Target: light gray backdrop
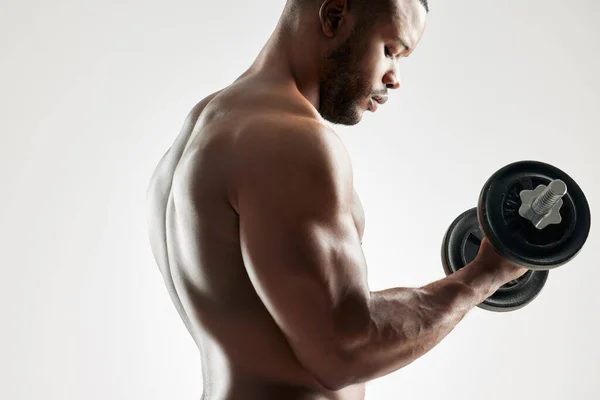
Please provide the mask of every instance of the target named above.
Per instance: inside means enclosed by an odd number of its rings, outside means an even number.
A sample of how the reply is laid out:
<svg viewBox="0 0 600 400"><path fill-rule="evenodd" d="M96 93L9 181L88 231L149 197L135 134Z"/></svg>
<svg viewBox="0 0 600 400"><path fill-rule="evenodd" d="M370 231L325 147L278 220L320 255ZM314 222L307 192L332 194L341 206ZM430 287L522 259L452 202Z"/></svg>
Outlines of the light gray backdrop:
<svg viewBox="0 0 600 400"><path fill-rule="evenodd" d="M283 7L284 0L240 1L30 1L2 0L0 14L0 253L2 257L0 396L5 399L198 399L202 389L199 355L167 295L149 248L144 217L144 190L156 162L173 140L193 103L229 83L250 64L272 31ZM462 211L475 205L481 186L492 173L509 162L533 158L557 165L573 176L585 191L593 210L600 214L599 158L600 2L590 0L472 1L432 1L428 28L420 47L402 65L403 87L375 114L366 113L362 124L338 129L352 156L367 219L364 244L372 290L395 286L419 286L442 277L439 246L447 226ZM410 366L367 385L367 399L600 399L599 236L593 228L587 246L572 263L552 272L543 293L527 308L503 315L475 309L440 345Z"/></svg>

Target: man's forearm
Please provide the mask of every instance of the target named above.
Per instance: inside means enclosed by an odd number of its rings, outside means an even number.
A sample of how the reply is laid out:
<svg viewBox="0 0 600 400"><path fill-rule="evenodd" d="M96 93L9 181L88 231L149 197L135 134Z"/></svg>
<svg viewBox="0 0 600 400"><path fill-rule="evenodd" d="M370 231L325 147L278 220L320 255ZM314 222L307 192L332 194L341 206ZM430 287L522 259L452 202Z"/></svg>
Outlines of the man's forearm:
<svg viewBox="0 0 600 400"><path fill-rule="evenodd" d="M388 374L412 362L427 352L442 340L471 309L495 292L504 282L502 278L489 269L479 264L471 263L452 275L420 288L394 288L381 291L371 292L370 315L370 325L367 333L362 341L356 344L346 353L347 357L342 368L346 384L352 384L365 382Z"/></svg>

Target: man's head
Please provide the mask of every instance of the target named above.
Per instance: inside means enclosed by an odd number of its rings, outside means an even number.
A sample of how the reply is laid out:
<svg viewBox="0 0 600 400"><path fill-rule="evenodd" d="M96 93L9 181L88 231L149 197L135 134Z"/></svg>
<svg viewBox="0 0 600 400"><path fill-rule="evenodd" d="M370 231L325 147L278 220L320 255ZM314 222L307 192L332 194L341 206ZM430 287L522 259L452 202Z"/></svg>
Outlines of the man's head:
<svg viewBox="0 0 600 400"><path fill-rule="evenodd" d="M322 56L322 66L319 79L319 113L327 120L333 123L348 125L353 125L359 122L364 111L372 108L374 103L373 96L386 97L388 89L395 89L400 87L398 65L400 58L408 56L420 40L425 28L428 9L427 0L289 0L301 3L296 11L307 18L318 18L319 28L319 42L317 46Z"/></svg>

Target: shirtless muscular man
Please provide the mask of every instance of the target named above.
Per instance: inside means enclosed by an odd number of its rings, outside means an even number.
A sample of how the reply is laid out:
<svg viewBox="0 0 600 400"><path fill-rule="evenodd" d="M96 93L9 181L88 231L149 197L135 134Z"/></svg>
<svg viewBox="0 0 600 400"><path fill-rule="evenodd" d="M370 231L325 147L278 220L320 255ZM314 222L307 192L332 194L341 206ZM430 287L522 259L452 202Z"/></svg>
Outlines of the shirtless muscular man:
<svg viewBox="0 0 600 400"><path fill-rule="evenodd" d="M367 280L367 266L361 247L364 224L363 209L353 185L353 172L348 152L330 125L357 125L366 109L373 112L387 100L388 91L400 88L398 62L413 52L426 28L427 0L288 0L278 25L252 65L230 85L200 101L190 112L179 135L157 165L147 190L147 216L151 248L175 306L201 353L205 400L329 399L363 400L366 382L402 368L430 350L472 309L503 285L527 272L500 257L485 240L475 261L454 274L419 288L393 288L371 292Z"/></svg>

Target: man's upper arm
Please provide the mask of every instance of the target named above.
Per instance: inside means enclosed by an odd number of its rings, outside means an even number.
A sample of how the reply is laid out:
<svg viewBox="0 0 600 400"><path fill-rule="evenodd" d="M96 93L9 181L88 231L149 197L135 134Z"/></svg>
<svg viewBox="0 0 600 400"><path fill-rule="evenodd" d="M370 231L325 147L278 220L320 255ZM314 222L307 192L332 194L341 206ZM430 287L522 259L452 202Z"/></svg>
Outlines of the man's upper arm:
<svg viewBox="0 0 600 400"><path fill-rule="evenodd" d="M259 131L244 136L239 166L237 189L237 205L240 221L240 235L243 258L250 278L258 294L287 339L299 360L323 382L335 386L334 368L340 363L354 340L359 341L369 319L368 307L369 293L365 271L365 261L351 210L353 190L351 163L344 146L333 132L313 122L285 122L266 125Z"/></svg>

